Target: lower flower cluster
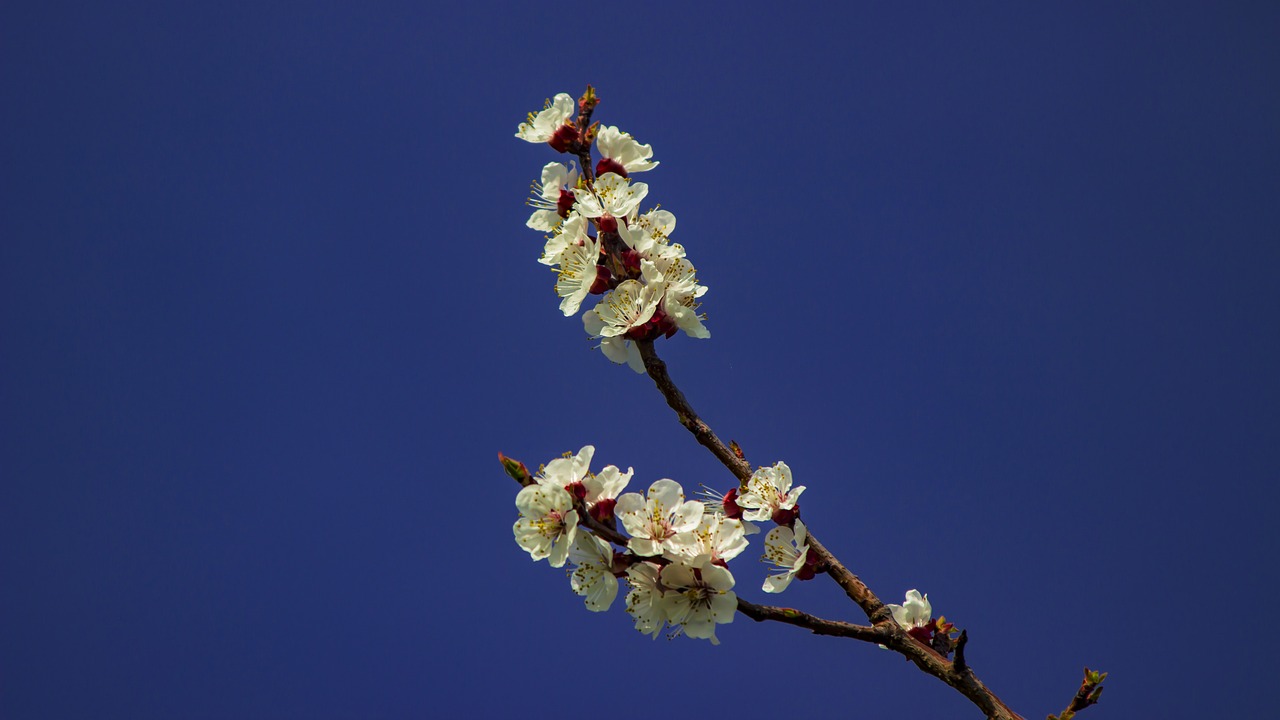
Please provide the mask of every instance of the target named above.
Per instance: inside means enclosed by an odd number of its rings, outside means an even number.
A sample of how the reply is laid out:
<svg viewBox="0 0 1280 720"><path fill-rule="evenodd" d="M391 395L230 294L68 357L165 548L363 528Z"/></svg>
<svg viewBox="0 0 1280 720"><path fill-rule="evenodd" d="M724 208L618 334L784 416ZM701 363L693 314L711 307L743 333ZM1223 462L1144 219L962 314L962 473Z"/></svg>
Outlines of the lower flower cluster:
<svg viewBox="0 0 1280 720"><path fill-rule="evenodd" d="M805 542L806 532L796 501L804 487L792 488L790 471L784 463L758 470L741 496L737 488L708 501L688 500L680 483L665 478L653 482L645 493L623 493L634 472L609 465L597 473L589 471L595 448L587 445L577 453L552 460L531 476L521 464L502 457L508 471L525 485L515 499L520 516L513 526L514 540L536 560L546 559L553 568L571 564L570 585L591 611L606 612L616 600L621 582L626 582L625 606L639 632L656 636L665 630L718 643L715 626L732 622L737 608L734 578L727 565L748 547L747 536L759 531L747 519L787 518L791 524L774 527L765 538L765 559L777 572L763 581L764 592L782 592L793 579L812 579L816 563Z"/></svg>

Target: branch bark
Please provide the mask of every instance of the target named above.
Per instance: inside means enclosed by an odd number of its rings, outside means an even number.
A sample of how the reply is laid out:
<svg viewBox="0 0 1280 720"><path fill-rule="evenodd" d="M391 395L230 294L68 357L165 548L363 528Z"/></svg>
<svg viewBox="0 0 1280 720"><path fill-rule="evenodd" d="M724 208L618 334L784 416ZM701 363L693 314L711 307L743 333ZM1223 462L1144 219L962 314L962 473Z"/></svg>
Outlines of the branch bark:
<svg viewBox="0 0 1280 720"><path fill-rule="evenodd" d="M958 665L912 637L894 621L888 608L863 582L810 533L808 543L819 558L825 571L864 612L874 626L868 627L826 620L794 610L755 605L739 598L739 611L755 620L773 620L803 627L819 634L849 637L883 645L907 657L920 669L954 688L981 709L989 720L1025 720L1006 705L980 681L961 656ZM647 372L683 426L727 468L744 485L752 474L750 463L731 450L699 416L669 375L666 364L658 356L651 341L638 340L637 345Z"/></svg>

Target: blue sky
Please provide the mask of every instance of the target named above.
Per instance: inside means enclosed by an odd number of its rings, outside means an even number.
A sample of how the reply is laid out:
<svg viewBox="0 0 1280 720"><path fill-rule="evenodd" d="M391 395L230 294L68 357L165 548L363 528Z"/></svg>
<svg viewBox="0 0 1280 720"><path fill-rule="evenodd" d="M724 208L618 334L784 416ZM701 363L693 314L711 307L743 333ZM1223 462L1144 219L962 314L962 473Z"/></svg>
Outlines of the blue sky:
<svg viewBox="0 0 1280 720"><path fill-rule="evenodd" d="M634 467L636 488L660 478L726 489L733 479L682 430L647 379L603 359L575 319L562 318L522 200L552 151L512 138L517 124L548 97L594 84L603 100L596 117L652 144L661 166L644 177L699 270L712 339L660 342L673 376L706 419L759 465L785 460L805 486L805 522L888 602L917 587L970 635L969 660L989 686L1029 719L1062 709L1086 664L1113 673L1094 718L1260 716L1272 707L1269 652L1280 642L1266 602L1276 591L1274 509L1280 472L1280 132L1280 11L1268 4L862 4L840 9L744 2L729 10L661 3L632 7L296 3L197 6L39 3L0 9L0 680L4 718L304 718L558 716L590 706L620 718L736 712L739 717L979 717L965 700L888 652L741 618L718 632L722 645L641 637L621 611L587 613L561 572L533 562L511 541L515 487L495 462L499 449L533 466L592 442L597 463ZM831 582L795 584L778 602L836 619L862 619ZM758 540L732 567L744 598L764 602Z"/></svg>

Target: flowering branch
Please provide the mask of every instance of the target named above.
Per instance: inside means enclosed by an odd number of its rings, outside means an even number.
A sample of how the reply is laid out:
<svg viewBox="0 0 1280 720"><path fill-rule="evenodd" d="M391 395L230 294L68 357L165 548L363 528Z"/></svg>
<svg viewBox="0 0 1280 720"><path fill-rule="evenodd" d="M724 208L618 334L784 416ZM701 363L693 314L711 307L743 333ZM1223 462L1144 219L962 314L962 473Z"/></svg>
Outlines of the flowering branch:
<svg viewBox="0 0 1280 720"><path fill-rule="evenodd" d="M683 426L732 473L738 486L701 502L687 499L679 482L664 478L651 483L646 493L622 493L634 472L609 465L597 474L590 471L594 446L553 460L532 473L521 463L498 454L505 471L522 486L515 503L521 515L512 528L517 543L534 558L559 568L572 561L571 586L591 611L607 611L625 580L626 609L640 632L656 636L664 629L717 644L716 629L740 613L754 620L783 622L821 634L869 642L898 653L965 696L993 720L1022 720L979 680L965 658L969 635L933 613L927 596L910 589L902 605L886 604L805 527L798 502L806 487L794 486L790 468L783 462L754 469L736 443L725 444L698 414L672 379L653 343L682 331L692 338L710 338L698 300L706 292L682 246L670 241L676 216L658 208L639 212L650 186L631 180L631 175L657 168L652 149L616 127L591 121L599 100L591 86L577 102L562 92L519 126L516 136L572 157L580 166L547 163L528 203L535 208L526 226L547 233L540 263L554 268L561 312L572 317L594 295L600 300L581 314L584 328L608 359L650 377ZM806 581L825 573L864 612L871 626L828 620L795 609L754 604L737 595L728 563L746 549L748 536L760 532L755 522L770 522L763 560L774 568L761 587L765 593L781 593L794 581ZM1070 720L1078 710L1096 703L1105 674L1086 670L1085 681L1069 708L1053 720ZM592 149L602 156L593 165Z"/></svg>

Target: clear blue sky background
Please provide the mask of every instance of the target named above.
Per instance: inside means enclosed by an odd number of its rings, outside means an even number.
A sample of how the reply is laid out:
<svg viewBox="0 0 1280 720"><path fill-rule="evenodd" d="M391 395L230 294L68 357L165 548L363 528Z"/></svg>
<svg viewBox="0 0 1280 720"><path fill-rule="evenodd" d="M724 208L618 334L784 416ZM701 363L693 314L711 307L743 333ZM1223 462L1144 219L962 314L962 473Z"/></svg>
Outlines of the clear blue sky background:
<svg viewBox="0 0 1280 720"><path fill-rule="evenodd" d="M650 382L593 351L577 319L562 318L522 200L551 151L512 138L518 121L554 93L596 84L603 101L596 116L655 146L650 196L680 218L676 234L701 272L712 340L673 339L659 348L697 409L757 465L786 460L807 489L803 517L887 601L916 586L971 635L970 660L990 686L1030 719L1062 709L1086 664L1113 672L1096 718L1266 717L1274 708L1277 481L1280 477L1280 10L1272 3L933 3L820 10L809 4L456 4L222 3L210 5L6 3L0 25L0 717L25 718L350 718L638 716L836 717L979 717L964 698L875 647L742 620L719 630L723 645L641 637L621 611L588 614L561 572L533 562L511 542L516 486L499 471L497 450L535 464L594 442L599 464L634 465L638 487L661 477L728 488L732 478L677 425ZM859 619L832 583L795 584L779 601L836 619ZM744 597L764 603L758 542L733 567Z"/></svg>

